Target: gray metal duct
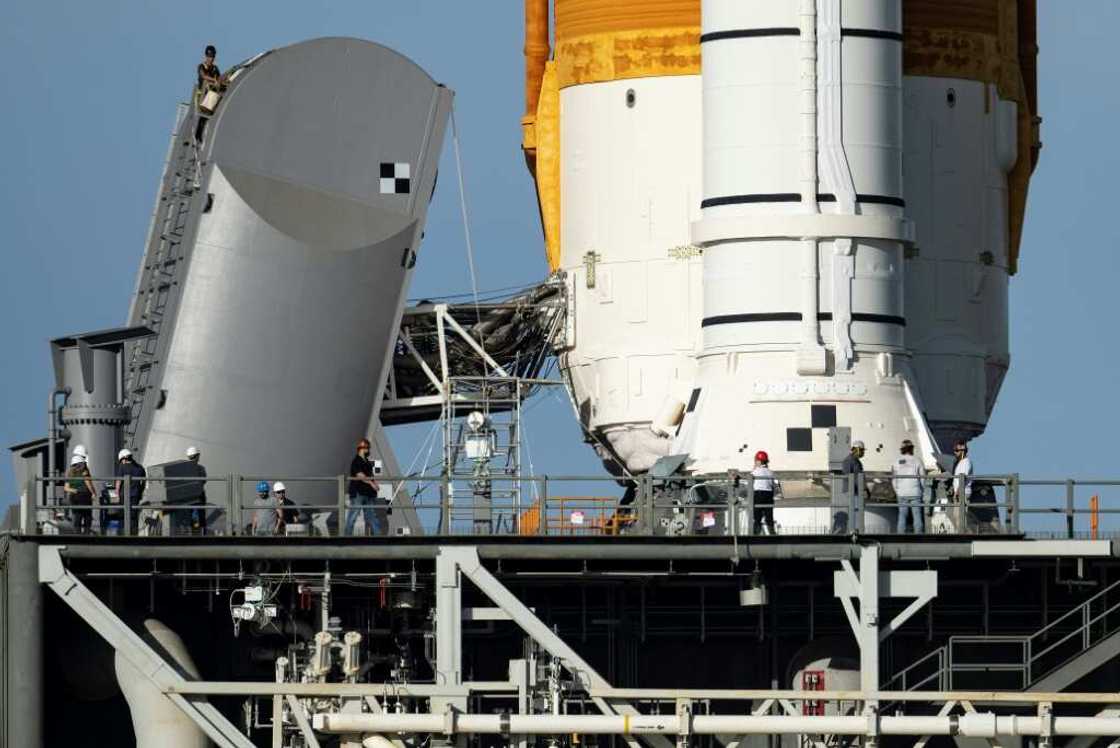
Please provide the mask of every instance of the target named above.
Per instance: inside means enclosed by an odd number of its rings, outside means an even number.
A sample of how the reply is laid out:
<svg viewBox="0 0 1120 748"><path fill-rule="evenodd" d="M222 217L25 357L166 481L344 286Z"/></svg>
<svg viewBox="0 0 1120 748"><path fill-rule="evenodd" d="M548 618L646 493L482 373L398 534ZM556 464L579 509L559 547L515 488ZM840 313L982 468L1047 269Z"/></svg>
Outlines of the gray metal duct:
<svg viewBox="0 0 1120 748"><path fill-rule="evenodd" d="M117 652L114 659L117 678L132 715L137 748L208 748L212 745L205 733L146 677ZM148 638L166 653L169 661L174 663L192 679L200 679L199 673L180 637L160 621L148 618L143 624Z"/></svg>
<svg viewBox="0 0 1120 748"><path fill-rule="evenodd" d="M143 326L90 332L51 340L51 350L57 390L69 392L60 414L60 423L69 433L69 445L84 445L89 455L89 468L95 477L107 477L116 474L117 452L121 444L121 427L129 421L129 412L123 390L121 353L128 341L149 336L152 332ZM66 463L56 466L60 473L65 473Z"/></svg>
<svg viewBox="0 0 1120 748"><path fill-rule="evenodd" d="M175 271L181 279L161 300L158 344L153 344L150 370L133 378L145 384L132 442L142 461L152 465L182 458L187 445L197 446L210 476L236 474L271 477L343 473L383 389L405 296L432 191L452 94L410 60L383 46L355 39L323 38L275 50L241 65L206 129L198 155L201 175L182 227L182 258ZM337 496L336 484L301 484L291 497L300 503ZM151 309L143 281L131 308L134 324L147 324ZM181 123L175 149L192 148L195 118L187 115ZM215 484L207 494L210 501L224 501L225 489ZM148 257L160 241L161 222L155 221Z"/></svg>

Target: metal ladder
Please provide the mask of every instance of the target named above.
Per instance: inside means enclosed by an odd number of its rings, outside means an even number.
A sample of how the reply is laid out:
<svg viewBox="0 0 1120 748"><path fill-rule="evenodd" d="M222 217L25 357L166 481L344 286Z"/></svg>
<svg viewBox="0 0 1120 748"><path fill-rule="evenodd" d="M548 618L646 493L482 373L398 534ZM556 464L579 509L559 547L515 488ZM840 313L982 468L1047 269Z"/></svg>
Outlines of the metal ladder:
<svg viewBox="0 0 1120 748"><path fill-rule="evenodd" d="M1035 632L1019 636L952 636L949 641L895 674L883 686L883 690L954 690L954 675L969 673L1006 673L1019 679L1019 688L1032 691L1039 684L1050 686L1066 668L1071 679L1081 677L1120 652L1120 580L1106 587ZM1088 655L1101 653L1098 647L1109 650L1109 657L1095 659L1087 665L1081 660ZM969 652L980 652L982 659L977 659Z"/></svg>
<svg viewBox="0 0 1120 748"><path fill-rule="evenodd" d="M155 375L167 345L167 334L182 284L190 219L200 199L201 147L193 138L197 115L191 104L181 103L178 107L175 126L168 149L163 175L148 234L147 246L130 309L129 324L146 326L156 334L132 343L126 355L125 368L126 395L130 406L130 419L125 428L124 444L134 447L148 404L158 407L158 399L150 391L157 379Z"/></svg>

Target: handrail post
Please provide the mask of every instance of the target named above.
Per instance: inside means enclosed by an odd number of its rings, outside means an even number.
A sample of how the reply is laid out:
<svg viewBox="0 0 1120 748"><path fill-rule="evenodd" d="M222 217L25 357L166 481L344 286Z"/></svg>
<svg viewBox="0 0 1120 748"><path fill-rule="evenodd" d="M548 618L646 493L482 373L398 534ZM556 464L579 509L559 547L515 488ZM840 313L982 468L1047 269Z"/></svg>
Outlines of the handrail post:
<svg viewBox="0 0 1120 748"><path fill-rule="evenodd" d="M857 514L858 506L863 498L863 489L866 485L863 472L852 476L852 489L849 494L849 506L848 529L849 533L857 535L863 534L863 516L864 512L859 512L859 518L857 522Z"/></svg>
<svg viewBox="0 0 1120 748"><path fill-rule="evenodd" d="M953 669L953 638L950 637L947 650L945 667L947 678L947 682L945 690L952 691L953 689L954 674Z"/></svg>
<svg viewBox="0 0 1120 748"><path fill-rule="evenodd" d="M241 492L241 479L240 475L229 474L226 479L227 481L227 490L228 506L230 507L229 530L229 534L234 536L240 535L244 525L244 521Z"/></svg>
<svg viewBox="0 0 1120 748"><path fill-rule="evenodd" d="M542 482L540 501L539 516L537 526L537 535L547 535L549 491L548 477L544 474Z"/></svg>
<svg viewBox="0 0 1120 748"><path fill-rule="evenodd" d="M1016 472L1009 477L1009 497L1012 501L1013 518L1012 523L1013 532L1017 535L1021 533L1021 506L1020 483L1019 476Z"/></svg>
<svg viewBox="0 0 1120 748"><path fill-rule="evenodd" d="M962 489L960 492L960 518L962 529L964 529L964 534L969 534L971 522L969 511L969 498L970 492Z"/></svg>
<svg viewBox="0 0 1120 748"><path fill-rule="evenodd" d="M643 496L643 505L645 508L645 516L643 524L646 535L651 536L656 535L656 506L651 476L647 473L642 476Z"/></svg>
<svg viewBox="0 0 1120 748"><path fill-rule="evenodd" d="M737 489L733 486L729 496L728 502L730 515L728 525L732 537L736 537L738 533L737 519L739 498Z"/></svg>
<svg viewBox="0 0 1120 748"><path fill-rule="evenodd" d="M749 536L753 536L755 532L755 500L753 486L753 478L747 481L747 516L746 520L747 528L745 534Z"/></svg>
<svg viewBox="0 0 1120 748"><path fill-rule="evenodd" d="M947 651L945 647L941 647L938 651L939 683L939 688L943 691L950 690L948 679L948 670Z"/></svg>
<svg viewBox="0 0 1120 748"><path fill-rule="evenodd" d="M452 503L451 498L451 488L449 476L446 468L441 475L441 509L440 534L445 535L450 534L451 519L450 515Z"/></svg>
<svg viewBox="0 0 1120 748"><path fill-rule="evenodd" d="M344 534L345 526L344 522L346 509L347 488L345 475L339 474L337 477L338 484L337 503L337 514L336 529L337 537L342 537Z"/></svg>
<svg viewBox="0 0 1120 748"><path fill-rule="evenodd" d="M233 535L237 535L237 527L241 522L241 502L236 500L240 490L233 490L234 486L241 487L241 477L232 474L225 476L225 517L226 533ZM206 535L207 520L209 497L203 500L203 507L199 509L200 514L198 518L198 535ZM206 494L206 481L203 479L203 493Z"/></svg>
<svg viewBox="0 0 1120 748"><path fill-rule="evenodd" d="M1066 511L1067 537L1071 540L1074 536L1074 481L1070 479L1065 480L1066 494Z"/></svg>
<svg viewBox="0 0 1120 748"><path fill-rule="evenodd" d="M1090 536L1092 540L1097 540L1099 536L1099 495L1093 495L1090 499Z"/></svg>
<svg viewBox="0 0 1120 748"><path fill-rule="evenodd" d="M1082 607L1082 651L1088 650L1090 646L1090 609L1091 601L1087 601Z"/></svg>
<svg viewBox="0 0 1120 748"><path fill-rule="evenodd" d="M119 496L124 512L123 522L124 528L124 533L126 537L132 535L131 494L130 486L131 482L131 475L124 476L123 497ZM140 530L137 527L137 535Z"/></svg>

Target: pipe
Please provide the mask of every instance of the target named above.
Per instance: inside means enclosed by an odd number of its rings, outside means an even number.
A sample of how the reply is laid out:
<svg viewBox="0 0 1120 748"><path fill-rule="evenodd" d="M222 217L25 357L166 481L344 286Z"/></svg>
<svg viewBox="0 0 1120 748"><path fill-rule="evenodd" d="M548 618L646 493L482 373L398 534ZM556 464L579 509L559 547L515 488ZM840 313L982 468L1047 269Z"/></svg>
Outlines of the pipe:
<svg viewBox="0 0 1120 748"><path fill-rule="evenodd" d="M809 214L819 214L818 194L817 89L817 73L816 0L801 0L800 15L801 108L802 132L801 204L802 212ZM801 239L803 262L801 344L798 352L797 369L800 375L824 375L827 371L827 358L820 339L819 298L818 236L806 236Z"/></svg>
<svg viewBox="0 0 1120 748"><path fill-rule="evenodd" d="M174 703L168 698L143 674L118 652L114 656L117 678L132 715L137 748L208 748L211 744L205 733ZM143 624L147 634L146 638L154 640L158 649L162 649L169 659L194 680L201 680L200 675L181 638L159 620L147 619Z"/></svg>
<svg viewBox="0 0 1120 748"><path fill-rule="evenodd" d="M844 148L843 116L841 95L843 79L843 69L841 57L841 14L839 0L823 0L823 9L820 15L823 51L821 65L823 88L821 98L822 140L827 191L835 195L838 212L845 215L856 215L856 195L852 173ZM854 244L851 236L838 236L833 239L832 270L832 317L835 361L837 370L849 370L855 357L851 335L853 281L855 272Z"/></svg>
<svg viewBox="0 0 1120 748"><path fill-rule="evenodd" d="M877 727L865 716L799 716L700 715L689 718L676 715L640 715L454 714L353 714L319 713L313 716L313 729L327 733L398 733L517 734L609 734L613 735L748 734L760 735L787 734L863 735L874 734L920 736L935 735L989 738L1007 736L1037 736L1042 733L1043 721L1041 717L998 716L991 713L972 713L961 716L883 716ZM1109 736L1120 734L1120 718L1102 717L1055 717L1051 734L1058 736ZM383 748L378 742L371 748Z"/></svg>
<svg viewBox="0 0 1120 748"><path fill-rule="evenodd" d="M57 396L63 395L68 397L71 391L70 387L54 388L50 393L48 410L49 416L48 443L48 476L52 478L57 477L56 453L56 444L59 438L59 430L58 426L59 410L57 403ZM57 484L52 482L46 490L48 499L54 500L57 494ZM54 502L48 501L48 505Z"/></svg>

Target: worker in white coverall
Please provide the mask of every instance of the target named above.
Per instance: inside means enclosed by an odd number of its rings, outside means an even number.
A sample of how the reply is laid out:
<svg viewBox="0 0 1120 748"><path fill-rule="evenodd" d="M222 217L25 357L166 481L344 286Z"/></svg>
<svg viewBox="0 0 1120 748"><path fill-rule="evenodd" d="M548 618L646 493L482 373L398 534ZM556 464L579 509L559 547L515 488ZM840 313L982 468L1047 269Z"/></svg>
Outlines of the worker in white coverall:
<svg viewBox="0 0 1120 748"><path fill-rule="evenodd" d="M953 446L954 460L952 471L954 476L950 491L950 495L960 503L968 498L971 490L973 470L973 465L971 459L968 455L969 451L966 442L958 440Z"/></svg>
<svg viewBox="0 0 1120 748"><path fill-rule="evenodd" d="M754 512L753 534L769 535L776 532L773 513L774 501L778 488L778 482L775 475L769 466L768 452L758 451L755 456L754 467L752 471L753 482Z"/></svg>
<svg viewBox="0 0 1120 748"><path fill-rule="evenodd" d="M924 508L922 504L925 491L925 468L921 461L914 456L914 444L908 438L901 443L899 456L892 465L892 483L898 506L897 534L905 534L908 515L912 513L914 533L919 534L923 533Z"/></svg>

